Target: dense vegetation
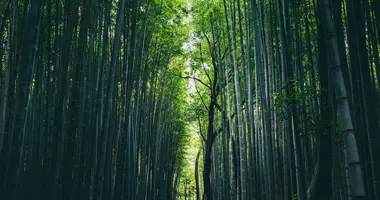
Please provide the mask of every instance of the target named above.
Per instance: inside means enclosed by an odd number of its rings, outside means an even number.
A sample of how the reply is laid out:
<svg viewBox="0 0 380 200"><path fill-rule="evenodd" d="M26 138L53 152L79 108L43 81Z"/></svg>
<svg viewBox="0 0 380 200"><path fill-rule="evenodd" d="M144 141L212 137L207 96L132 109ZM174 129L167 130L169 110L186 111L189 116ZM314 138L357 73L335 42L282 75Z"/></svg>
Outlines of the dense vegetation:
<svg viewBox="0 0 380 200"><path fill-rule="evenodd" d="M232 200L289 200L293 199L338 200L380 200L380 152L379 101L380 79L380 0L95 0L0 0L0 200L72 200L81 199L114 200L173 200L177 199Z"/></svg>

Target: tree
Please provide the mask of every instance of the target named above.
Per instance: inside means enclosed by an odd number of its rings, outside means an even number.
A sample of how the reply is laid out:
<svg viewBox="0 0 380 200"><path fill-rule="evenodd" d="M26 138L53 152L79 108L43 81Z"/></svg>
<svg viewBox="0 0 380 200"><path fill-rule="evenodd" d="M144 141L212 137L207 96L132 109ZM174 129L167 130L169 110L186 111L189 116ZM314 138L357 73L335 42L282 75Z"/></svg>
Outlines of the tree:
<svg viewBox="0 0 380 200"><path fill-rule="evenodd" d="M337 47L337 42L336 33L333 21L331 17L331 13L328 2L327 0L322 0L318 2L320 11L321 21L325 29L327 41L329 58L330 58L330 70L337 103L338 117L340 128L344 141L346 159L346 163L348 170L348 175L349 185L351 185L351 198L356 199L365 199L365 194L364 185L358 152L356 144L350 111L346 93L345 85L342 73L339 55Z"/></svg>

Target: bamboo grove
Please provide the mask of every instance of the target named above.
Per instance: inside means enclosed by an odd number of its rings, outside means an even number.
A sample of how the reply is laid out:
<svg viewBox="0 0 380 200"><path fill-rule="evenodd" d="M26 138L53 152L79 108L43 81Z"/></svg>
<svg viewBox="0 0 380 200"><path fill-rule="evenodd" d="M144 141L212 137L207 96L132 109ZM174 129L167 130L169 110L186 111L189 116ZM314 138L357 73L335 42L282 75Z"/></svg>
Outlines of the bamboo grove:
<svg viewBox="0 0 380 200"><path fill-rule="evenodd" d="M124 0L119 1L61 0L40 0L24 1L1 1L2 22L1 27L1 110L0 199L146 199L166 199L172 196L172 183L180 170L182 149L186 141L183 104L177 100L182 98L184 82L181 78L168 78L168 74L176 68L171 64L171 59L180 53L183 34L178 33L180 16L172 8L180 3L171 2ZM169 37L163 38L159 35L173 35L176 43L169 41ZM168 19L174 19L172 24L168 23Z"/></svg>
<svg viewBox="0 0 380 200"><path fill-rule="evenodd" d="M380 2L363 0L320 0L316 1L302 0L222 0L218 1L196 1L192 8L194 18L196 49L191 52L192 70L187 76L196 82L199 103L194 106L198 122L199 132L202 141L203 165L202 175L204 192L203 197L199 192L198 179L196 187L196 199L315 199L379 199L380 179L380 150L377 144L380 136L378 100L379 80L378 71L379 64L378 39Z"/></svg>
<svg viewBox="0 0 380 200"><path fill-rule="evenodd" d="M101 200L174 200L178 199L215 200L341 200L380 200L380 144L379 106L380 74L379 42L380 36L380 0L93 0L0 0L0 199L11 200L37 199L58 200L94 199ZM197 152L192 161L186 161L186 150L193 148ZM192 133L199 137L200 146L190 146ZM192 168L192 177L183 176L185 167Z"/></svg>

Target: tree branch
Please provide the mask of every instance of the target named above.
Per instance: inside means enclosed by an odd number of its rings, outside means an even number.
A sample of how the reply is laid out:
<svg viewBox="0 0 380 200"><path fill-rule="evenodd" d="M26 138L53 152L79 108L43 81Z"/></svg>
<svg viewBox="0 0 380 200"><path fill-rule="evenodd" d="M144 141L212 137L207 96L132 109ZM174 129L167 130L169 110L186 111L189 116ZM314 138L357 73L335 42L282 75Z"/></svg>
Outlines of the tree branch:
<svg viewBox="0 0 380 200"><path fill-rule="evenodd" d="M182 78L193 79L199 82L203 85L205 86L211 90L211 87L198 78L189 76L179 76Z"/></svg>
<svg viewBox="0 0 380 200"><path fill-rule="evenodd" d="M200 135L204 141L205 143L206 141L206 139L202 131L202 128L199 116L198 118L198 122L200 131Z"/></svg>
<svg viewBox="0 0 380 200"><path fill-rule="evenodd" d="M216 108L221 112L222 112L221 106L216 102L215 101L213 102Z"/></svg>
<svg viewBox="0 0 380 200"><path fill-rule="evenodd" d="M204 106L206 111L208 110L208 108L203 99L203 98L198 89L195 84L196 93L197 92L202 102L203 106Z"/></svg>
<svg viewBox="0 0 380 200"><path fill-rule="evenodd" d="M202 66L201 67L205 73L209 80L209 81L211 85L211 81L212 82L208 72L207 71L203 66L204 60L203 62L202 51L202 47L200 42L199 44L200 54L201 64Z"/></svg>

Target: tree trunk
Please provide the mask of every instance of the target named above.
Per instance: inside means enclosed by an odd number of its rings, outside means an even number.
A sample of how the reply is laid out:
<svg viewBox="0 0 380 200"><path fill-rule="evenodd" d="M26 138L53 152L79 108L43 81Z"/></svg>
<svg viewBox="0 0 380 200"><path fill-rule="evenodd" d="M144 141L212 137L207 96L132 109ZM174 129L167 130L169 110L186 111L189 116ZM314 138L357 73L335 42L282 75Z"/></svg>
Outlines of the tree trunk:
<svg viewBox="0 0 380 200"><path fill-rule="evenodd" d="M346 94L346 91L340 63L339 52L337 48L337 40L334 23L331 17L331 13L328 0L319 0L319 10L321 22L325 29L328 47L328 53L330 60L330 69L331 77L334 87L336 97L338 113L338 119L340 126L340 130L343 136L344 144L349 175L349 180L352 199L365 199L365 194L364 185L358 152L356 144L349 106Z"/></svg>

